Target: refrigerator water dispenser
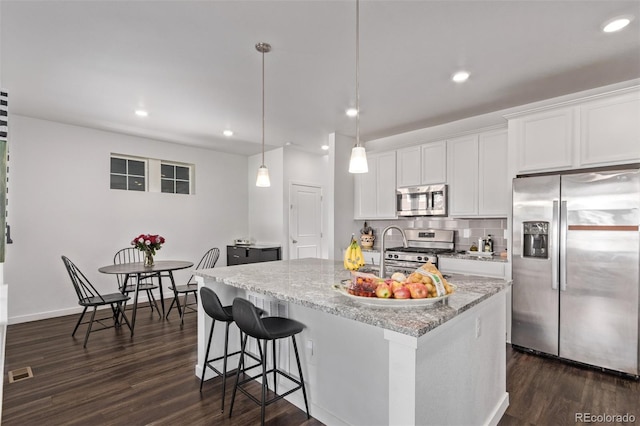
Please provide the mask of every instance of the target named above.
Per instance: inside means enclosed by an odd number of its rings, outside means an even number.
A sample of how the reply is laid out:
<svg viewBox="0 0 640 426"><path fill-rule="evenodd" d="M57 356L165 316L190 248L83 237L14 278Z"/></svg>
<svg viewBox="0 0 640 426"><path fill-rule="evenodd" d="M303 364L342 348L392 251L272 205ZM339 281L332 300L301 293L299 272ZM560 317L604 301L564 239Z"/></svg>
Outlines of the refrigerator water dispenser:
<svg viewBox="0 0 640 426"><path fill-rule="evenodd" d="M548 238L549 222L536 222L530 221L528 222L523 222L523 257L548 258Z"/></svg>

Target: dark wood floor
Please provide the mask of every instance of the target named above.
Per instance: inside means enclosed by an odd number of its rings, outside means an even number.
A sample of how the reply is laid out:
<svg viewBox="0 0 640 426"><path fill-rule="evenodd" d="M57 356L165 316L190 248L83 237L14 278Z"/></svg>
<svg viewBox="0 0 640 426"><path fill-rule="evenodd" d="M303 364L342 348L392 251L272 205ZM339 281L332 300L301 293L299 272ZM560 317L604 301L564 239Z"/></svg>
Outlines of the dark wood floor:
<svg viewBox="0 0 640 426"><path fill-rule="evenodd" d="M220 413L221 378L206 381L203 394L198 393L199 382L194 373L196 358L196 315L188 314L185 318L185 326L181 329L177 315L165 322L151 316L148 309L139 311L134 339L130 339L128 329L117 331L110 329L91 334L87 350L82 348L82 327L74 340L69 335L78 316L63 317L8 326L2 421L3 425L178 425L249 425L259 423L259 407L240 394L232 418ZM507 348L507 389L510 395L510 405L499 425L576 425L575 413L608 414L634 414L636 424L640 424L640 387L638 382L604 373L572 366L553 360L513 351ZM304 413L283 399L267 407L267 425L322 425L316 419L307 420ZM32 368L35 377L8 384L7 372L28 366ZM227 389L227 404L231 395Z"/></svg>
<svg viewBox="0 0 640 426"><path fill-rule="evenodd" d="M163 322L156 313L152 318L149 308L138 311L134 337L132 341L127 327L118 330L108 329L92 333L86 350L82 347L85 327L81 326L74 340L70 335L78 316L70 316L8 326L7 332L2 426L21 425L246 425L260 424L260 407L241 394L237 396L232 418L220 413L221 379L217 378L205 382L203 393L199 393L199 381L194 372L197 355L197 319L195 314L186 314L184 329L176 312L168 320ZM289 426L298 425L313 426L322 424L314 419L307 420L306 414L284 399L267 406L266 424ZM34 377L8 384L7 372L28 366L32 368ZM232 379L227 380L227 406L230 399Z"/></svg>
<svg viewBox="0 0 640 426"><path fill-rule="evenodd" d="M640 382L630 379L584 367L577 366L555 359L528 354L517 351L508 346L507 351L507 389L509 393L510 405L498 426L556 425L597 424L640 424ZM580 421L580 416L585 421L587 413L592 416L607 415L631 415L636 420L623 422L607 421L602 422Z"/></svg>

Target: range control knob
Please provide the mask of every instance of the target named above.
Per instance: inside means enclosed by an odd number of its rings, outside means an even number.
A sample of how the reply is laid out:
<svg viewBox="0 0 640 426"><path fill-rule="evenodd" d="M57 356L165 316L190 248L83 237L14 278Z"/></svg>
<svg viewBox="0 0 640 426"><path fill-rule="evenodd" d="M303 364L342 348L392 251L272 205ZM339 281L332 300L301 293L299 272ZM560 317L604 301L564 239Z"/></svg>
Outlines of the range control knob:
<svg viewBox="0 0 640 426"><path fill-rule="evenodd" d="M397 259L398 257L397 253L395 256L394 254L394 258Z"/></svg>
<svg viewBox="0 0 640 426"><path fill-rule="evenodd" d="M422 256L418 256L417 259L418 261L422 261Z"/></svg>

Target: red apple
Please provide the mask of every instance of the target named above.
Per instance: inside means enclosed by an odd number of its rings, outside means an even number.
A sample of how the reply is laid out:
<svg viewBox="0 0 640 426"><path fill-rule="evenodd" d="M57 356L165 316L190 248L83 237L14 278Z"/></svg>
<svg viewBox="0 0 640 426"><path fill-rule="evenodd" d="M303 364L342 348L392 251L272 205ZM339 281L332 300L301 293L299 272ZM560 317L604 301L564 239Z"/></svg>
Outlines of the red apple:
<svg viewBox="0 0 640 426"><path fill-rule="evenodd" d="M392 281L392 283L390 284L392 292L395 292L399 288L404 287L404 284L400 282L396 281Z"/></svg>
<svg viewBox="0 0 640 426"><path fill-rule="evenodd" d="M408 288L410 292L411 296L411 298L416 299L427 298L428 296L428 291L425 285L421 283L411 283L406 285Z"/></svg>
<svg viewBox="0 0 640 426"><path fill-rule="evenodd" d="M377 297L380 298L390 298L392 294L391 289L389 285L383 282L377 285L375 292Z"/></svg>
<svg viewBox="0 0 640 426"><path fill-rule="evenodd" d="M393 294L394 298L399 299L409 299L411 296L409 289L405 286L398 286L393 292Z"/></svg>

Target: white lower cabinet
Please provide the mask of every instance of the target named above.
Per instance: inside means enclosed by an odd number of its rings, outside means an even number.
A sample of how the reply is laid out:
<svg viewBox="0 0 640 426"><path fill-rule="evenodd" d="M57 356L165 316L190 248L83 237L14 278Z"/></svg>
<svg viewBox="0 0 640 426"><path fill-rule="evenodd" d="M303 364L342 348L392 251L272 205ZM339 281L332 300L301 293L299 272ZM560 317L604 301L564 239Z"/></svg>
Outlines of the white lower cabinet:
<svg viewBox="0 0 640 426"><path fill-rule="evenodd" d="M354 219L396 219L396 151L388 152L372 154L367 154L369 172L355 175L354 202Z"/></svg>
<svg viewBox="0 0 640 426"><path fill-rule="evenodd" d="M438 257L438 268L442 273L446 273L484 276L488 277L505 278L505 262L484 261L478 260L460 259L445 257Z"/></svg>
<svg viewBox="0 0 640 426"><path fill-rule="evenodd" d="M506 128L452 139L447 141L447 167L449 199L449 215L461 217L506 217L509 209L508 200L509 190L507 158L507 151L508 145Z"/></svg>

